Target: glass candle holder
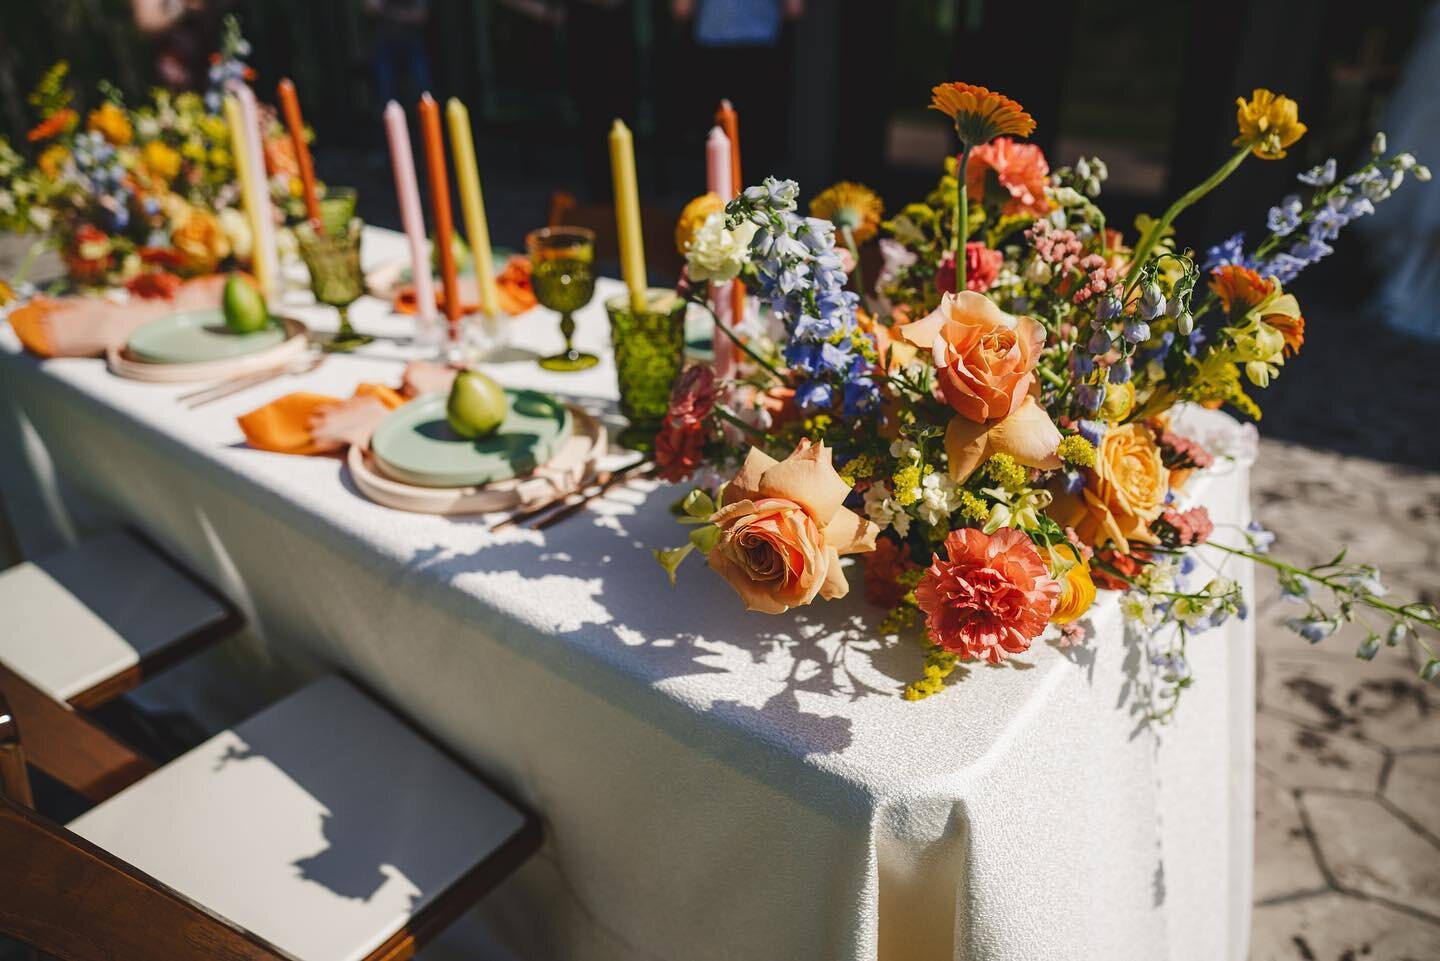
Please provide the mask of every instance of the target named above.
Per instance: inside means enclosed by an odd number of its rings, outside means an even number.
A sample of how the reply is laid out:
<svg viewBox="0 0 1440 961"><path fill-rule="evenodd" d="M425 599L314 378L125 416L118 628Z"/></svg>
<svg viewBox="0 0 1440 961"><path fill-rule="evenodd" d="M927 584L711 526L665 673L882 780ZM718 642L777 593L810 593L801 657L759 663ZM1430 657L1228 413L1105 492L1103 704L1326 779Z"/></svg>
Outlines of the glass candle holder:
<svg viewBox="0 0 1440 961"><path fill-rule="evenodd" d="M310 272L312 292L317 302L335 307L339 314L339 327L336 333L321 344L325 350L335 352L352 350L372 341L372 337L356 332L349 322L348 309L366 290L360 259L360 248L363 223L359 218L352 218L342 229L334 233L324 230L317 232L309 222L296 224L295 232L301 256Z"/></svg>
<svg viewBox="0 0 1440 961"><path fill-rule="evenodd" d="M630 423L616 440L625 447L646 452L653 450L654 440L667 411L672 387L683 366L685 322L687 303L672 290L652 289L646 292L646 309L635 310L628 292L609 299L605 304L610 323L616 363L621 412Z"/></svg>
<svg viewBox="0 0 1440 961"><path fill-rule="evenodd" d="M539 362L543 368L558 371L578 371L598 364L598 357L575 349L572 342L575 326L573 312L588 304L594 293L594 233L586 228L557 226L533 231L525 238L532 263L532 286L538 303L561 314L560 326L566 347L561 353L541 358Z"/></svg>

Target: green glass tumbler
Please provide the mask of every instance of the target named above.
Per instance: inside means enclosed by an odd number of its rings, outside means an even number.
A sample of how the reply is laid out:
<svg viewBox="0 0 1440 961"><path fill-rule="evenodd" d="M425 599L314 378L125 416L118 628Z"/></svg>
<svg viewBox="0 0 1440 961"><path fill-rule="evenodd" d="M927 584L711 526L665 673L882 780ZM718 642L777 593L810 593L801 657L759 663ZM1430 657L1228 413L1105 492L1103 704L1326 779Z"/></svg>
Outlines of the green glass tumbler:
<svg viewBox="0 0 1440 961"><path fill-rule="evenodd" d="M315 230L312 224L305 222L296 225L295 232L301 256L310 272L312 292L317 302L335 307L339 314L339 328L333 336L321 344L324 349L333 352L349 351L372 341L372 337L358 333L349 323L348 308L365 293L365 283L360 260L360 248L363 223L357 218L353 218L337 233Z"/></svg>
<svg viewBox="0 0 1440 961"><path fill-rule="evenodd" d="M687 303L672 290L651 289L646 292L645 310L636 310L628 293L611 298L605 304L610 323L616 363L621 412L630 424L616 439L622 446L649 453L667 411L672 387L683 366L685 322Z"/></svg>

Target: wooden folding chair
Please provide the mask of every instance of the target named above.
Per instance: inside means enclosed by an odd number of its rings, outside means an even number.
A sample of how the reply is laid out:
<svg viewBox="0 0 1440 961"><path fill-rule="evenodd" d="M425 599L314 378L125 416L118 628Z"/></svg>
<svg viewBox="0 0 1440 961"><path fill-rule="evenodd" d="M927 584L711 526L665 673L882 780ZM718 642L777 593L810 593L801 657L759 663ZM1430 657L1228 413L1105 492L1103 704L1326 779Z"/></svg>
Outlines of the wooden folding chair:
<svg viewBox="0 0 1440 961"><path fill-rule="evenodd" d="M237 630L243 621L236 608L136 534L113 529L73 548L0 571L0 692L6 696L19 722L31 733L27 756L33 765L92 801L100 801L154 769L152 762L90 720L85 713L138 686L144 679Z"/></svg>
<svg viewBox="0 0 1440 961"><path fill-rule="evenodd" d="M523 863L541 844L539 820L499 796L460 764L344 679L325 677L201 745L62 828L29 810L19 727L0 714L0 857L9 880L0 903L0 932L65 961L241 961L404 961Z"/></svg>

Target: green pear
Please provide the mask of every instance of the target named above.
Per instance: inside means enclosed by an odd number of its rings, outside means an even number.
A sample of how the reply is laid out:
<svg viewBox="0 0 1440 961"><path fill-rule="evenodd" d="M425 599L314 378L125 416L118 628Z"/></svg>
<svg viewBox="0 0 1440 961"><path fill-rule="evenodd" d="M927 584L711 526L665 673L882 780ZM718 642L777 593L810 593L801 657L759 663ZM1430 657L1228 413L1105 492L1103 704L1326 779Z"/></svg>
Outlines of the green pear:
<svg viewBox="0 0 1440 961"><path fill-rule="evenodd" d="M269 324L269 311L263 296L253 285L240 275L232 274L227 280L223 290L222 305L225 324L236 333L243 334L257 332Z"/></svg>
<svg viewBox="0 0 1440 961"><path fill-rule="evenodd" d="M485 374L472 370L463 370L456 375L447 403L447 422L456 433L469 440L493 434L507 416L509 404L507 396L501 386Z"/></svg>

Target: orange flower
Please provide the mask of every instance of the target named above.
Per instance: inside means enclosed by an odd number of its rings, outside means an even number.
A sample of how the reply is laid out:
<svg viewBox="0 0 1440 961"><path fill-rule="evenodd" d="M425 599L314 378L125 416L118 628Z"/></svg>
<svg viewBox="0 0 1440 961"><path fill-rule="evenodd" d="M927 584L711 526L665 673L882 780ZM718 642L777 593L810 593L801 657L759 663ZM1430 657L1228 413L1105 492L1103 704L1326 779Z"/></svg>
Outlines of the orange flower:
<svg viewBox="0 0 1440 961"><path fill-rule="evenodd" d="M931 108L939 111L951 118L962 141L971 147L983 144L1001 135L1028 136L1035 128L1035 121L1016 101L981 86L958 82L950 82L933 87Z"/></svg>
<svg viewBox="0 0 1440 961"><path fill-rule="evenodd" d="M1305 319L1300 315L1291 316L1283 313L1261 315L1263 321L1280 332L1285 341L1287 355L1298 354L1304 342L1305 328Z"/></svg>
<svg viewBox="0 0 1440 961"><path fill-rule="evenodd" d="M1108 429L1097 450L1095 467L1086 471L1086 485L1078 495L1059 492L1048 513L1061 525L1074 528L1083 543L1096 547L1110 544L1121 554L1130 554L1133 542L1153 545L1159 542L1148 526L1161 514L1165 496L1169 488L1169 475L1152 431L1142 424L1132 423Z"/></svg>
<svg viewBox="0 0 1440 961"><path fill-rule="evenodd" d="M1038 146L1002 137L993 142L975 147L972 151L966 169L966 184L970 197L998 196L1003 198L1002 211L1006 216L1027 213L1042 216L1050 210L1050 203L1045 194L1045 187L1050 173L1047 160Z"/></svg>
<svg viewBox="0 0 1440 961"><path fill-rule="evenodd" d="M1262 303L1275 289L1275 281L1263 277L1252 269L1237 265L1223 265L1212 271L1211 288L1220 299L1227 314L1242 315Z"/></svg>
<svg viewBox="0 0 1440 961"><path fill-rule="evenodd" d="M68 132L73 129L78 120L78 114L72 108L64 108L56 111L27 133L27 140L32 143L38 143Z"/></svg>
<svg viewBox="0 0 1440 961"><path fill-rule="evenodd" d="M107 102L89 113L87 124L89 130L100 133L112 145L123 146L131 142L134 132L133 127L124 110L113 102Z"/></svg>
<svg viewBox="0 0 1440 961"><path fill-rule="evenodd" d="M725 489L724 506L711 517L719 532L706 560L740 595L749 609L769 613L782 613L791 607L808 604L818 596L827 599L844 597L849 588L840 564L840 555L873 551L878 527L841 505L851 489L832 467L830 449L803 439L792 454L781 462L752 447L739 474Z"/></svg>
<svg viewBox="0 0 1440 961"><path fill-rule="evenodd" d="M185 218L172 230L171 243L182 256L184 269L191 273L200 274L212 272L231 251L230 243L215 216L207 211L192 207Z"/></svg>

